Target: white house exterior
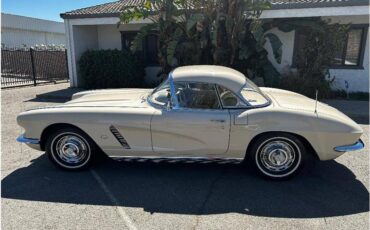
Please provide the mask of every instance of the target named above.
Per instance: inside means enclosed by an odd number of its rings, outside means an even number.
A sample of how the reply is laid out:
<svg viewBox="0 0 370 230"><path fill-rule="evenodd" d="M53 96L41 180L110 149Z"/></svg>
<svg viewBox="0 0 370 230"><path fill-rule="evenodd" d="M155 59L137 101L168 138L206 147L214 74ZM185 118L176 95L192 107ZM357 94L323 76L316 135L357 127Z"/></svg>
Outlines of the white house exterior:
<svg viewBox="0 0 370 230"><path fill-rule="evenodd" d="M38 45L64 45L66 44L64 23L60 22L53 21L21 16L3 13L1 13L1 42L3 46L12 48L16 48L26 46L28 47Z"/></svg>
<svg viewBox="0 0 370 230"><path fill-rule="evenodd" d="M369 1L349 1L338 2L337 4L330 4L330 2L322 2L324 6L320 8L320 3L315 5L318 7L306 8L304 5L299 8L293 8L281 7L282 9L264 11L260 17L264 19L289 18L310 17L320 17L324 19L329 19L332 23L351 24L354 30L361 30L358 55L358 65L349 65L337 66L330 70L331 77L335 77L335 81L333 83L333 88L338 89L346 89L346 83L347 81L348 91L355 92L369 92L369 5ZM271 32L277 35L283 44L283 54L281 64L277 63L273 55L270 43L266 43L265 47L268 51L270 60L277 70L281 72L288 71L293 67L294 52L296 51L297 47L296 31L285 33L275 28L265 33ZM327 6L334 5L331 7Z"/></svg>
<svg viewBox="0 0 370 230"><path fill-rule="evenodd" d="M261 18L268 20L273 20L277 18L288 18L319 17L343 24L351 23L353 29L351 33L348 37L346 42L352 47L351 52L345 53L337 65L330 70L331 76L335 76L335 80L333 86L336 89L347 89L352 92L369 92L369 0L332 0L328 1L306 0L272 0L272 9L263 11ZM70 82L72 87L78 87L79 83L77 67L78 61L82 53L89 49L120 49L125 48L127 41L132 38L133 34L150 21L137 21L122 25L117 28L118 18L121 8L128 5L138 4L136 0L123 0L86 8L76 10L62 14L61 15L65 22L65 26L67 42ZM268 41L265 46L269 54L269 58L272 63L279 72L294 71L294 56L299 48L299 33L296 31L286 33L274 28L266 33L274 33L283 42L282 53L282 59L281 64L277 63L273 55L270 43ZM152 79L158 69L156 64L149 56L146 69L147 75L147 80ZM149 54L151 51L153 42L148 40Z"/></svg>

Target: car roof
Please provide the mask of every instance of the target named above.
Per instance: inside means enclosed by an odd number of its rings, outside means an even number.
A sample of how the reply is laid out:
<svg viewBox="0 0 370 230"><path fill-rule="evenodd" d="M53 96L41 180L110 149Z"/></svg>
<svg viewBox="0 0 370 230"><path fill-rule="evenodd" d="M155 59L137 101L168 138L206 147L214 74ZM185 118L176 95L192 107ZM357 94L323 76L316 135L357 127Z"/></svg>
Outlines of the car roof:
<svg viewBox="0 0 370 230"><path fill-rule="evenodd" d="M190 66L185 66L176 68L172 73L172 77L174 82L184 81L189 82L202 82L216 84L223 86L228 89L236 93L240 91L246 83L246 77L241 73L231 68L221 66L211 65L194 65Z"/></svg>

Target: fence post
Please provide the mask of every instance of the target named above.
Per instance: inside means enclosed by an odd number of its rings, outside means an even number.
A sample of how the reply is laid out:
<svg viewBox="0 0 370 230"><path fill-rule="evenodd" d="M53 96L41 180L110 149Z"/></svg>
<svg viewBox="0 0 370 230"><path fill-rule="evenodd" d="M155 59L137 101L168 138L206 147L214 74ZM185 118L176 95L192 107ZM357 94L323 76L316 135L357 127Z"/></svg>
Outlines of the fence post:
<svg viewBox="0 0 370 230"><path fill-rule="evenodd" d="M34 63L33 50L34 49L30 48L31 62L32 68L32 72L34 84L35 87L37 85L36 78L36 74L35 67Z"/></svg>
<svg viewBox="0 0 370 230"><path fill-rule="evenodd" d="M65 54L66 62L67 76L68 81L69 79L69 71L68 60L68 56L67 49L65 49Z"/></svg>

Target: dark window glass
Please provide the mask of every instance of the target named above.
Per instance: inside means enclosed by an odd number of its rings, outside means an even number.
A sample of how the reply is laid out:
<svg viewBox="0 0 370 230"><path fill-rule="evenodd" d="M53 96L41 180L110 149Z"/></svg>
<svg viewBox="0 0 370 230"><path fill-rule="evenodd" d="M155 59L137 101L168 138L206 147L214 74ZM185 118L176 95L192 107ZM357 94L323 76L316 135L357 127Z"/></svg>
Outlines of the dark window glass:
<svg viewBox="0 0 370 230"><path fill-rule="evenodd" d="M158 47L157 43L158 39L158 36L154 34L149 34L145 40L144 53L145 51L145 60L147 65L157 65L158 63Z"/></svg>
<svg viewBox="0 0 370 230"><path fill-rule="evenodd" d="M218 91L221 102L224 108L229 108L242 107L246 107L246 104L237 97L234 93L227 89L221 86L217 85L217 91Z"/></svg>
<svg viewBox="0 0 370 230"><path fill-rule="evenodd" d="M178 99L180 107L186 108L205 109L221 109L221 107L214 84L202 83L197 83L181 84L175 83L176 91L177 91L176 95Z"/></svg>
<svg viewBox="0 0 370 230"><path fill-rule="evenodd" d="M361 45L361 41L362 37L363 29L352 29L350 32L349 30L347 44L345 55L345 65L357 65L359 64L359 60Z"/></svg>
<svg viewBox="0 0 370 230"><path fill-rule="evenodd" d="M346 38L342 38L341 41L340 48L337 50L335 50L335 55L332 61L332 65L334 66L338 66L342 65L343 61L343 55L345 55L344 51L346 46Z"/></svg>
<svg viewBox="0 0 370 230"><path fill-rule="evenodd" d="M141 51L136 53L138 56L142 58L146 65L158 65L158 44L157 46L158 36L155 34L150 34L144 40L142 45L143 49L142 53ZM122 50L130 50L130 48L134 39L137 34L137 32L133 32L121 31L121 36Z"/></svg>
<svg viewBox="0 0 370 230"><path fill-rule="evenodd" d="M303 49L304 49L306 39L305 32L303 31L297 31L296 34L296 43L295 52L296 50L295 62L297 61L298 57L301 57L301 55L304 55Z"/></svg>
<svg viewBox="0 0 370 230"><path fill-rule="evenodd" d="M137 32L123 32L122 30L121 34L121 38L122 50L130 50L130 48L132 44L132 42L137 34Z"/></svg>

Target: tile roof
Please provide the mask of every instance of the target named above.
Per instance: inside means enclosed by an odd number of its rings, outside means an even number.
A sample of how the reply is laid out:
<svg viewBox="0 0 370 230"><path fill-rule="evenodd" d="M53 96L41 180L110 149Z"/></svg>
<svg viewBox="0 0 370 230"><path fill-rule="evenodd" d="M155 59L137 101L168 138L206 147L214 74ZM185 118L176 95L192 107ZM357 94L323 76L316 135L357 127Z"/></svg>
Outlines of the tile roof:
<svg viewBox="0 0 370 230"><path fill-rule="evenodd" d="M141 4L144 0L122 0L94 6L78 9L61 14L60 16L65 19L68 18L86 18L109 17L118 17L123 7L130 6L136 6ZM354 6L369 5L369 0L269 0L272 4L272 10L281 9L287 9L308 8L327 7L350 6Z"/></svg>
<svg viewBox="0 0 370 230"><path fill-rule="evenodd" d="M76 18L95 17L101 17L118 16L122 10L123 7L130 6L135 6L140 4L145 0L119 0L121 1L117 1L98 5L79 9L60 14L62 18Z"/></svg>
<svg viewBox="0 0 370 230"><path fill-rule="evenodd" d="M368 6L369 4L369 0L269 0L272 4L272 10L277 9L290 9L309 8L330 7L335 7L356 6Z"/></svg>

